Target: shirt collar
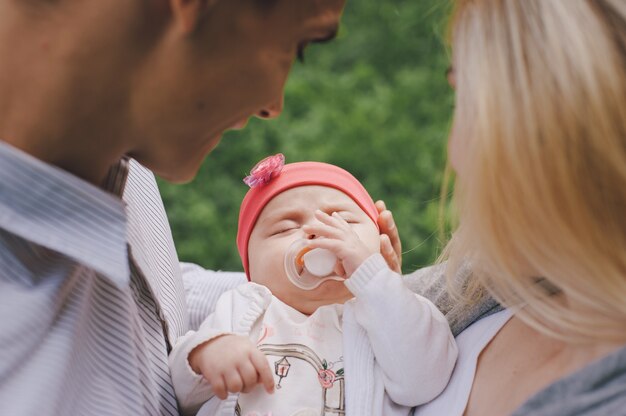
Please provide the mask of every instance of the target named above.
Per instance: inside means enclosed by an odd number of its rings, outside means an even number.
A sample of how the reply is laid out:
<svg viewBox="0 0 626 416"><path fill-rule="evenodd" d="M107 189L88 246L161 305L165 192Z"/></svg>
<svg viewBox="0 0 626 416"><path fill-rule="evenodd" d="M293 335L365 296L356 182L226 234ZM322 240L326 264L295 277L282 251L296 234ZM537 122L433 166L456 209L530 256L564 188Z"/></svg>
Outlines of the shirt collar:
<svg viewBox="0 0 626 416"><path fill-rule="evenodd" d="M31 242L65 255L105 276L120 287L128 285L130 275L126 239L126 219L125 208L122 200L83 180L61 169L46 163L0 140L0 228ZM128 174L126 169L121 175Z"/></svg>

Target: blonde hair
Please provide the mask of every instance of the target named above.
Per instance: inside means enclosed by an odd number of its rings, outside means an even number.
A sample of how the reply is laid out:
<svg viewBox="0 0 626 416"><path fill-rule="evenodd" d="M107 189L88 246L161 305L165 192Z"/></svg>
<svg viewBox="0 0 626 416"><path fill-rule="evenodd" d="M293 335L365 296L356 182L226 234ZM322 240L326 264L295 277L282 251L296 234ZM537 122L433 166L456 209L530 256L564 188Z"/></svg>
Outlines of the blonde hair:
<svg viewBox="0 0 626 416"><path fill-rule="evenodd" d="M463 164L458 176L455 195L460 223L445 251L450 263L449 276L468 261L476 274L468 294L470 298L485 288L502 303L510 307L525 306L517 314L525 321L548 334L570 341L591 342L598 339L622 342L626 340L626 3L622 0L462 0L457 2L452 22L452 40L457 93L454 130L466 144ZM558 291L566 296L551 296Z"/></svg>

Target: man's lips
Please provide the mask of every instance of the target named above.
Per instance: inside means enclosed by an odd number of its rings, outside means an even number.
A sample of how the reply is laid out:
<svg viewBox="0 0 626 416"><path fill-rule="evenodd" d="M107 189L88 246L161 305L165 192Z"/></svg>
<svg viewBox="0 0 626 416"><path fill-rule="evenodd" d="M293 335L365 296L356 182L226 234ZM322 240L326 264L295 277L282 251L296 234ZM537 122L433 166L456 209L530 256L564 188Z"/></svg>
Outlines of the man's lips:
<svg viewBox="0 0 626 416"><path fill-rule="evenodd" d="M242 129L247 125L248 119L246 118L237 122L228 129L231 130L238 130Z"/></svg>

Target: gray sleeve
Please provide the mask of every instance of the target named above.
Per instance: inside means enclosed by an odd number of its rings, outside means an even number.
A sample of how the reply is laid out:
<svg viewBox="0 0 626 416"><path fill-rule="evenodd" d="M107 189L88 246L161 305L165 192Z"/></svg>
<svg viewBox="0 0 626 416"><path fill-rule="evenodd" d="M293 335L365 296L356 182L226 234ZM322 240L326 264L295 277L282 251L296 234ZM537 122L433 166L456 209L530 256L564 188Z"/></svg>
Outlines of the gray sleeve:
<svg viewBox="0 0 626 416"><path fill-rule="evenodd" d="M536 416L614 416L626 414L626 345L620 349L555 382L529 398L523 405L514 412L513 416L531 415Z"/></svg>
<svg viewBox="0 0 626 416"><path fill-rule="evenodd" d="M480 319L503 309L494 299L486 294L474 303L460 302L452 296L449 290L445 274L446 262L436 265L420 269L403 276L405 283L412 291L427 298L439 308L447 319L451 327L452 333L456 336L471 324ZM466 283L471 277L471 271L467 268L462 268L455 277L455 281L461 283L461 287L466 287Z"/></svg>
<svg viewBox="0 0 626 416"><path fill-rule="evenodd" d="M218 298L225 292L234 288L247 281L245 274L242 272L227 272L207 270L197 265L189 263L181 263L181 269L189 319L189 330L196 330L206 317L214 311Z"/></svg>

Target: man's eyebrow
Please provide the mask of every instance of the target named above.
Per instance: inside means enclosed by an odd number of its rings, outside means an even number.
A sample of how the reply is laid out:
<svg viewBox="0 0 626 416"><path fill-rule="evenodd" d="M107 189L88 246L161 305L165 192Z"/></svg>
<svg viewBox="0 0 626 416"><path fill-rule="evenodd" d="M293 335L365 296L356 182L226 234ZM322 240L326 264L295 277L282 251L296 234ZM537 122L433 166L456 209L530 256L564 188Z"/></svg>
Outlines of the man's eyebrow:
<svg viewBox="0 0 626 416"><path fill-rule="evenodd" d="M334 25L328 29L326 35L323 35L320 37L315 38L310 41L310 43L326 43L331 41L335 39L337 36L339 30L339 26L338 25Z"/></svg>

